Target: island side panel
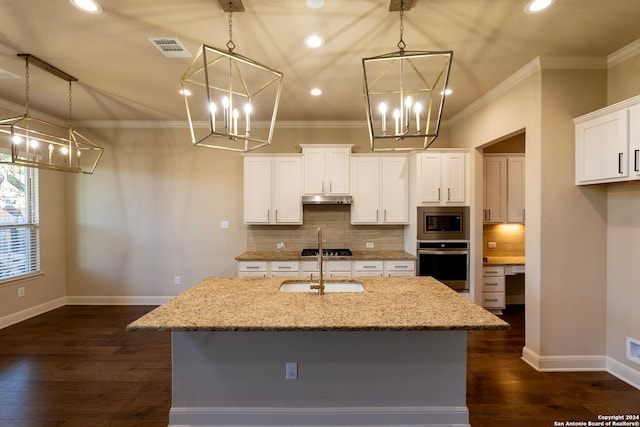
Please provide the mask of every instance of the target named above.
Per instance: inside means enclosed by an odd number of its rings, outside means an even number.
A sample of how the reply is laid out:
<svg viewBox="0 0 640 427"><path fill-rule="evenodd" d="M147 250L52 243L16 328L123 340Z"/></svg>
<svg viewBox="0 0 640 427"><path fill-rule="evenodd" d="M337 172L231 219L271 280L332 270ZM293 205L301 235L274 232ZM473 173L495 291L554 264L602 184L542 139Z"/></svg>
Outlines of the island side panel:
<svg viewBox="0 0 640 427"><path fill-rule="evenodd" d="M173 332L173 399L170 419L171 425L227 425L252 423L256 425L294 425L302 421L333 425L343 424L380 425L469 425L466 404L466 331L431 331L297 332ZM285 380L285 362L297 362L298 380ZM333 424L330 414L340 414Z"/></svg>

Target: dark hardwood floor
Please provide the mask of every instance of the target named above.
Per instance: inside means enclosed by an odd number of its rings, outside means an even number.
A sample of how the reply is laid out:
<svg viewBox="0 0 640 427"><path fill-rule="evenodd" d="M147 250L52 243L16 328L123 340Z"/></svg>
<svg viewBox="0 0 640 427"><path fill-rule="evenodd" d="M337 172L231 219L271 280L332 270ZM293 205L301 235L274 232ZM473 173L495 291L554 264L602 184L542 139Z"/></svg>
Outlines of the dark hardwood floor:
<svg viewBox="0 0 640 427"><path fill-rule="evenodd" d="M67 306L0 330L0 427L95 426L167 426L171 399L170 333L125 332L125 325L152 309L148 306ZM468 404L472 427L522 426L533 427L553 426L555 421L594 421L598 415L637 414L640 410L640 391L604 372L574 373L538 373L520 359L523 343L523 312L518 310L505 313L504 317L513 327L507 331L469 332Z"/></svg>

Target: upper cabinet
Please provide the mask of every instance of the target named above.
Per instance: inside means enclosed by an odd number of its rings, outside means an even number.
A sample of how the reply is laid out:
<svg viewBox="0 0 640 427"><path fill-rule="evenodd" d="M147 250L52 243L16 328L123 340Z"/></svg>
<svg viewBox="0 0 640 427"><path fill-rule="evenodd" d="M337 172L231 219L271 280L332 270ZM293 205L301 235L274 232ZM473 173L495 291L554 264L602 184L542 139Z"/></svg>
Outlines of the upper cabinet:
<svg viewBox="0 0 640 427"><path fill-rule="evenodd" d="M351 159L351 186L353 201L351 208L351 224L405 224L409 222L408 205L408 165L406 156L394 155L381 156L375 155L353 155Z"/></svg>
<svg viewBox="0 0 640 427"><path fill-rule="evenodd" d="M352 144L343 145L319 145L301 144L303 153L304 169L303 189L305 195L330 194L350 194L349 178L350 158Z"/></svg>
<svg viewBox="0 0 640 427"><path fill-rule="evenodd" d="M468 166L468 153L463 151L427 151L417 155L417 174L419 193L419 204L424 205L464 205L468 204L467 195L468 186L467 181L469 175Z"/></svg>
<svg viewBox="0 0 640 427"><path fill-rule="evenodd" d="M640 97L635 97L582 116L574 119L576 136L576 185L606 183L640 179Z"/></svg>
<svg viewBox="0 0 640 427"><path fill-rule="evenodd" d="M485 223L525 223L525 215L524 193L525 185L525 157L521 154L511 154L507 155L484 155L484 202L483 219Z"/></svg>
<svg viewBox="0 0 640 427"><path fill-rule="evenodd" d="M301 174L301 159L299 155L268 156L262 155L248 155L244 154L244 223L249 224L302 224L301 186L299 178Z"/></svg>

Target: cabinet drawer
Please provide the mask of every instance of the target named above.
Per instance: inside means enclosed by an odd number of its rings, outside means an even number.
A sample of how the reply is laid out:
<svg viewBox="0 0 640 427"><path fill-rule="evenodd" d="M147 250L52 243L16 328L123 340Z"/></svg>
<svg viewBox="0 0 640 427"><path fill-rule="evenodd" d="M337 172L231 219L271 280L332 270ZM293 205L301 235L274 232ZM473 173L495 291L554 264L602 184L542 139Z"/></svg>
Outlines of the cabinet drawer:
<svg viewBox="0 0 640 427"><path fill-rule="evenodd" d="M296 261L271 261L271 273L290 272L298 272L299 268L299 263Z"/></svg>
<svg viewBox="0 0 640 427"><path fill-rule="evenodd" d="M267 268L267 261L238 261L238 271L243 272L265 272L266 274Z"/></svg>
<svg viewBox="0 0 640 427"><path fill-rule="evenodd" d="M483 266L483 276L504 276L504 266L495 266L489 267L485 266L484 268Z"/></svg>
<svg viewBox="0 0 640 427"><path fill-rule="evenodd" d="M504 293L496 292L497 293L487 292L483 292L482 299L482 306L485 308L504 308L505 304Z"/></svg>
<svg viewBox="0 0 640 427"><path fill-rule="evenodd" d="M483 292L505 292L505 276L498 277L494 277L488 276L490 277L483 277L482 284L483 282Z"/></svg>
<svg viewBox="0 0 640 427"><path fill-rule="evenodd" d="M385 261L385 269L388 271L415 271L415 261L409 260L391 260L389 261Z"/></svg>
<svg viewBox="0 0 640 427"><path fill-rule="evenodd" d="M303 273L318 272L319 270L317 260L314 259L313 261L309 260L310 261L302 261L302 271Z"/></svg>
<svg viewBox="0 0 640 427"><path fill-rule="evenodd" d="M325 261L324 266L327 272L345 272L350 273L352 268L352 261Z"/></svg>
<svg viewBox="0 0 640 427"><path fill-rule="evenodd" d="M379 260L372 261L354 261L354 269L356 272L377 271L375 270L383 271L383 261Z"/></svg>

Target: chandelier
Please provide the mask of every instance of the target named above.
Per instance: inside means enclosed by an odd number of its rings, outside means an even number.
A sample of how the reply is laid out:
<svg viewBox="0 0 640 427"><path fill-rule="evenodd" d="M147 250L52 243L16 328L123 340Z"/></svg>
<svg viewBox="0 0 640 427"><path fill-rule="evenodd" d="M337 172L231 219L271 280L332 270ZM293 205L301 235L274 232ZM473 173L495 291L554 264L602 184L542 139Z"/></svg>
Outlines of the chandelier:
<svg viewBox="0 0 640 427"><path fill-rule="evenodd" d="M77 79L31 54L21 54L17 56L25 58L25 90L26 110L24 115L16 117L0 120L0 163L8 163L43 169L47 169L82 174L92 174L103 152L103 148L98 146L72 128L71 123L72 101L72 83ZM37 118L31 114L29 102L30 90L29 82L30 76L29 64L31 63L68 82L69 86L68 105L69 117L67 127L49 121Z"/></svg>
<svg viewBox="0 0 640 427"><path fill-rule="evenodd" d="M408 151L427 148L438 136L453 52L449 51L411 51L405 50L406 45L403 39L404 27L404 11L409 9L403 0L399 2L391 0L390 11L400 10L400 39L397 45L400 51L362 59L364 75L364 88L369 132L372 151Z"/></svg>
<svg viewBox="0 0 640 427"><path fill-rule="evenodd" d="M253 150L270 144L273 134L284 74L234 52L235 45L232 36L232 22L233 12L241 12L245 10L240 0L217 0L222 8L228 15L229 40L226 45L227 49L220 49L202 44L180 81L188 118L192 143L198 145L211 148L243 152Z"/></svg>

